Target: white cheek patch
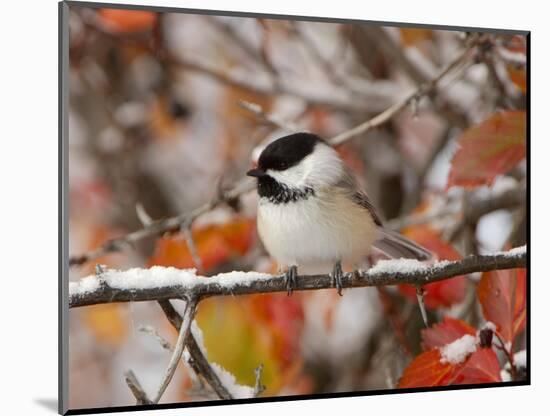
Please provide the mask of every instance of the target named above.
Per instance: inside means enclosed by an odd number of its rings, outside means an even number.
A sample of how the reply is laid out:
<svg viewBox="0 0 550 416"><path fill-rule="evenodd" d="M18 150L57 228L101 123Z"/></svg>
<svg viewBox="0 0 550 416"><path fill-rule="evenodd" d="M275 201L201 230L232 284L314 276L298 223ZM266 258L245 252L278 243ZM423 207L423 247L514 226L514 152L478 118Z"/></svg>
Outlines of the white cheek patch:
<svg viewBox="0 0 550 416"><path fill-rule="evenodd" d="M342 171L342 162L339 156L335 150L328 146L323 144L317 144L313 152L296 165L284 170L280 171L268 169L266 173L278 182L291 188L315 187L320 186L332 185L341 177Z"/></svg>

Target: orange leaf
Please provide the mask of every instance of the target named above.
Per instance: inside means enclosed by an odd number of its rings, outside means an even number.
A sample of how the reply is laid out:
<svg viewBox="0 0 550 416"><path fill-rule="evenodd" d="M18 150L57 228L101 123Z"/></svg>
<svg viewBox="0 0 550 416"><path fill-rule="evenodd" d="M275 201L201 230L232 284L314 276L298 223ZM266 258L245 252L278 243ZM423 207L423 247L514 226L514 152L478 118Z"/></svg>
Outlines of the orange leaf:
<svg viewBox="0 0 550 416"><path fill-rule="evenodd" d="M476 335L476 330L472 327L463 321L446 316L443 318L443 322L434 325L430 328L425 329L421 331L422 335L422 343L425 350L443 346L456 340L467 334L472 335Z"/></svg>
<svg viewBox="0 0 550 416"><path fill-rule="evenodd" d="M157 20L157 14L152 12L135 10L113 9L99 9L99 18L102 24L107 30L117 33L131 33L149 30L153 27Z"/></svg>
<svg viewBox="0 0 550 416"><path fill-rule="evenodd" d="M495 114L483 122L465 131L458 140L459 148L453 158L450 172L447 187L458 186L470 187L492 183L496 176L507 172L526 156L526 113L522 111L507 111Z"/></svg>
<svg viewBox="0 0 550 416"><path fill-rule="evenodd" d="M196 229L192 232L198 255L205 270L210 269L227 261L236 256L241 256L245 254L253 243L254 235L254 221L249 219L238 219L226 224L220 225L209 225ZM161 237L157 242L155 253L149 260L148 266L154 265L171 266L181 268L191 268L196 266L185 239L180 236Z"/></svg>
<svg viewBox="0 0 550 416"><path fill-rule="evenodd" d="M510 79L518 89L520 89L524 94L526 91L526 72L525 68L518 68L511 64L509 64L506 68Z"/></svg>
<svg viewBox="0 0 550 416"><path fill-rule="evenodd" d="M482 307L484 317L495 324L497 328L497 332L508 342L513 342L515 336L523 330L525 326L526 316L526 269L515 269L511 270L502 270L483 273L482 277L477 288L478 297Z"/></svg>
<svg viewBox="0 0 550 416"><path fill-rule="evenodd" d="M466 282L464 276L459 276L430 284L424 286L426 293L424 298L424 302L427 308L448 307L463 300L466 292ZM440 238L439 234L426 225L422 225L408 228L404 230L403 234L436 254L439 259L444 260L457 260L461 258L460 254L450 245L446 243ZM407 285L399 285L399 291L416 303L416 290L413 286Z"/></svg>
<svg viewBox="0 0 550 416"><path fill-rule="evenodd" d="M433 30L428 29L410 28L400 28L399 30L401 34L401 41L404 46L413 46L417 44L422 42L429 41L433 38L433 34L434 34Z"/></svg>
<svg viewBox="0 0 550 416"><path fill-rule="evenodd" d="M128 331L128 323L121 305L117 304L106 304L102 305L96 305L85 308L84 317L84 321L96 339L101 342L116 347L120 346L126 338Z"/></svg>

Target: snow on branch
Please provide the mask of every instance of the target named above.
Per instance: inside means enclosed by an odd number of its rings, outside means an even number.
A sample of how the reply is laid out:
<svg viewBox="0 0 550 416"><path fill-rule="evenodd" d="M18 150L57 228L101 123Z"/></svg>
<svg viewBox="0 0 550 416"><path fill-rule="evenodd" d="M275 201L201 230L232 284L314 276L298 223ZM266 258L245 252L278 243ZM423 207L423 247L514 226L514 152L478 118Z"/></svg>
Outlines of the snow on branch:
<svg viewBox="0 0 550 416"><path fill-rule="evenodd" d="M252 272L235 271L210 277L197 276L194 269L178 269L170 267L155 266L149 269L134 268L125 271L111 270L102 271L100 276L94 275L86 277L77 282L71 282L69 289L70 296L69 303L70 308L103 303L176 299L200 299L216 296L240 295L287 291L284 276ZM526 245L504 252L500 252L487 255L472 255L457 261L441 261L429 264L407 259L382 260L370 269L345 274L342 280L343 288L408 284L420 287L426 284L469 273L525 267L527 263L527 254ZM316 290L334 287L329 273L322 275L298 275L295 290Z"/></svg>

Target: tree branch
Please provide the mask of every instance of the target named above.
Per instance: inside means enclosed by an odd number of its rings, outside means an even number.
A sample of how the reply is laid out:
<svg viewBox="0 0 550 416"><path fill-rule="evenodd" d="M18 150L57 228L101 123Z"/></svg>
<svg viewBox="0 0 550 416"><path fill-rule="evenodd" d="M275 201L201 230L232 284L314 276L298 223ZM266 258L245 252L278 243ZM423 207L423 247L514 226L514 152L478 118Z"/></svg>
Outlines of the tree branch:
<svg viewBox="0 0 550 416"><path fill-rule="evenodd" d="M189 333L191 324L193 320L197 304L195 298L189 298L180 328L178 338L171 358L164 377L161 383L158 391L152 403L159 403L160 400L171 380L173 376L181 358L185 344L185 341Z"/></svg>
<svg viewBox="0 0 550 416"><path fill-rule="evenodd" d="M192 366L197 374L203 377L218 396L222 399L233 399L227 388L223 384L211 366L191 332L190 331L186 340L186 345L192 360L191 366ZM174 328L179 332L183 321L181 316L172 305L168 299L158 301L163 311Z"/></svg>
<svg viewBox="0 0 550 416"><path fill-rule="evenodd" d="M126 382L129 388L136 399L136 404L139 405L148 404L152 404L152 401L148 397L138 380L134 373L130 370L124 374Z"/></svg>
<svg viewBox="0 0 550 416"><path fill-rule="evenodd" d="M271 275L253 272L236 272L221 274L208 278L195 275L194 270L180 270L173 268L154 267L150 269L131 269L127 271L107 270L103 275L107 285L100 285L96 277L92 275L70 285L69 308L113 302L162 301L169 299L195 298L199 301L207 297L244 295L259 293L287 292L284 275ZM527 267L527 248L523 246L513 250L486 255L472 255L456 261L442 261L429 265L413 260L382 260L370 269L345 274L341 281L344 288L406 284L419 286L465 274L495 270ZM333 281L329 274L298 276L295 290L315 290L333 288Z"/></svg>

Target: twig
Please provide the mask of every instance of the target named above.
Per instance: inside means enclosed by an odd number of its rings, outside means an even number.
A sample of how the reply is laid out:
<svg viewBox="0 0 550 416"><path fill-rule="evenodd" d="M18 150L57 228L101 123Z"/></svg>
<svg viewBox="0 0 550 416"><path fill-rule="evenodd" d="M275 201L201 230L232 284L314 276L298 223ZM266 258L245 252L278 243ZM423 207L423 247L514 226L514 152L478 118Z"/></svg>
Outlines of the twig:
<svg viewBox="0 0 550 416"><path fill-rule="evenodd" d="M501 192L480 196L473 196L464 204L447 204L439 210L418 214L414 213L406 216L399 217L385 223L386 227L396 230L411 226L424 224L439 219L460 214L463 209L464 213L463 221L472 222L477 222L482 216L494 211L502 209L513 209L521 205L525 202L526 194L526 187L524 182L516 187L505 190Z"/></svg>
<svg viewBox="0 0 550 416"><path fill-rule="evenodd" d="M129 388L136 399L136 405L152 404L152 401L148 397L138 380L133 371L129 370L124 374L126 382Z"/></svg>
<svg viewBox="0 0 550 416"><path fill-rule="evenodd" d="M223 194L222 198L217 197L189 213L185 213L171 218L154 222L143 228L116 239L108 241L96 249L82 255L69 257L69 266L81 265L109 253L119 251L128 246L132 246L136 242L148 237L161 234L170 230L179 228L185 222L192 223L196 218L218 206L222 203L236 199L246 192L251 191L254 187L254 182L245 178L237 183L233 189ZM387 122L394 116L405 108L412 100L433 90L445 76L449 74L471 55L477 43L473 42L446 67L441 73L429 82L420 86L399 102L391 106L384 111L365 122L330 139L329 143L336 146L358 135L378 127Z"/></svg>
<svg viewBox="0 0 550 416"><path fill-rule="evenodd" d="M133 269L129 271L106 271L105 278L110 285L103 287L98 284L94 286L90 285L88 279L82 289L80 283L72 283L70 287L69 306L71 308L102 303L178 299L186 297L201 300L208 297L219 296L231 296L261 293L287 292L284 275L273 276L252 272L233 273L229 276L223 274L206 278L195 275L188 270L176 271L170 268L170 273L181 273L181 284L173 283L143 288L143 281L147 281L149 270ZM470 273L526 267L527 261L527 252L525 246L520 249L486 255L471 255L456 261L441 261L430 266L419 262L417 267L407 271L399 270L399 260L382 260L369 270L360 270L354 273L345 273L342 279L342 288L409 284L415 286L431 283ZM333 283L330 274L298 275L294 290L315 290L333 288ZM138 273L139 279L134 287L130 283L133 278L132 273ZM118 283L124 287L117 287ZM154 282L155 277L150 275Z"/></svg>
<svg viewBox="0 0 550 416"><path fill-rule="evenodd" d="M426 328L430 328L429 327L427 312L425 307L424 300L425 290L420 286L416 286L416 294L418 303L422 317L424 323Z"/></svg>
<svg viewBox="0 0 550 416"><path fill-rule="evenodd" d="M131 246L137 242L145 238L157 235L161 235L166 232L179 229L183 223L191 223L198 217L208 212L222 204L236 199L241 195L253 189L254 182L248 178L245 178L238 182L232 190L223 193L221 197L217 195L211 200L203 205L188 213L184 213L177 216L166 219L155 221L148 225L140 229L115 239L108 241L96 249L79 256L72 256L69 260L69 266L81 265L109 253L120 251L125 247Z"/></svg>
<svg viewBox="0 0 550 416"><path fill-rule="evenodd" d="M181 228L184 237L195 266L199 270L203 270L203 264L196 245L195 242L190 225L184 224Z"/></svg>
<svg viewBox="0 0 550 416"><path fill-rule="evenodd" d="M285 130L289 132L295 132L299 130L297 126L292 123L289 123L282 120L275 116L266 114L263 110L262 107L257 104L242 100L238 102L239 106L248 111L252 113L262 120L280 129Z"/></svg>
<svg viewBox="0 0 550 416"><path fill-rule="evenodd" d="M190 298L187 303L177 341L171 358L164 377L161 383L157 393L152 403L159 403L160 400L171 380L174 374L182 355L186 339L190 330L190 328L195 312L197 304L195 298Z"/></svg>
<svg viewBox="0 0 550 416"><path fill-rule="evenodd" d="M193 361L189 363L197 374L201 376L221 399L232 399L231 395L211 366L191 332L189 332L186 342L187 349ZM166 316L174 328L179 332L182 325L183 319L179 313L175 309L172 305L169 300L159 300L158 302Z"/></svg>
<svg viewBox="0 0 550 416"><path fill-rule="evenodd" d="M512 377L512 380L516 380L517 376L517 368L515 364L514 355L511 351L507 348L505 343L500 335L497 331L493 331L499 341L501 345L500 346L496 345L495 346L504 352L508 361L509 361L510 367L510 373Z"/></svg>
<svg viewBox="0 0 550 416"><path fill-rule="evenodd" d="M378 127L386 122L402 110L414 100L430 92L436 88L440 81L454 70L469 58L472 52L477 47L477 42L472 42L467 48L454 59L434 78L428 82L422 84L408 95L402 100L371 119L353 128L338 135L330 140L330 143L335 146L340 144L348 140L353 137Z"/></svg>
<svg viewBox="0 0 550 416"><path fill-rule="evenodd" d="M261 379L263 368L263 364L260 364L255 370L255 380L254 393L254 397L256 397L264 391L265 391L265 386L262 384Z"/></svg>
<svg viewBox="0 0 550 416"><path fill-rule="evenodd" d="M139 326L138 331L145 333L146 333L152 336L158 341L162 348L168 351L173 351L173 349L172 345L157 332L152 326L146 325L143 325Z"/></svg>

